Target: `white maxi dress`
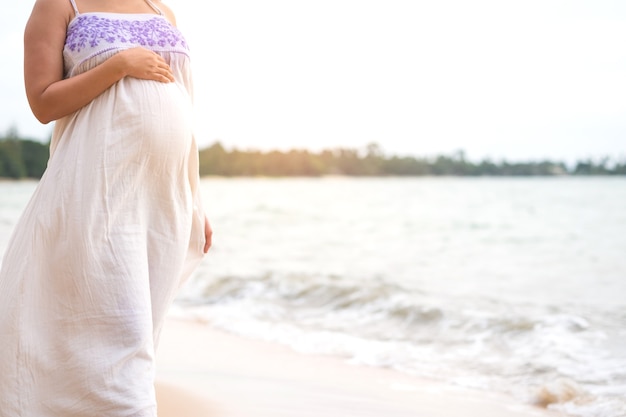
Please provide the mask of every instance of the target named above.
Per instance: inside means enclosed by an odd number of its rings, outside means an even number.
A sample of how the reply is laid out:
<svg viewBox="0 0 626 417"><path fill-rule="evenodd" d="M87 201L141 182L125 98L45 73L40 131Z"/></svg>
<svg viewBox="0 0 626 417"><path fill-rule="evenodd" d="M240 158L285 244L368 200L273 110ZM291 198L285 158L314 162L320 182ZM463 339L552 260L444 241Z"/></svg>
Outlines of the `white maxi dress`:
<svg viewBox="0 0 626 417"><path fill-rule="evenodd" d="M198 186L198 151L192 131L192 86L188 48L182 35L155 7L155 14L79 13L72 0L76 15L69 26L64 52L66 77L75 76L94 67L121 50L139 45L158 52L170 64L176 80L170 84L125 77L83 108L55 122L48 166L11 237L0 271L0 417L156 417L154 386L156 345L164 317L179 287L203 258L204 218Z"/></svg>

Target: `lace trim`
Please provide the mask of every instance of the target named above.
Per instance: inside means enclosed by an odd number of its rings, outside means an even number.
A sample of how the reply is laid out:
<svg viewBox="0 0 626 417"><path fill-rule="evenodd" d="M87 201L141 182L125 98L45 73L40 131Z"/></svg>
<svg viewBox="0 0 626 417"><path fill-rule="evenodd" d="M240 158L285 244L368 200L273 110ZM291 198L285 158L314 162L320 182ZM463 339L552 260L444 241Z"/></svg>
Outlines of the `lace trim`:
<svg viewBox="0 0 626 417"><path fill-rule="evenodd" d="M68 28L65 45L71 52L80 52L85 48L94 48L108 44L111 45L128 46L132 45L153 48L157 47L165 48L181 47L188 51L188 46L182 34L162 16L158 15L146 20L118 19L85 14L81 14L74 19Z"/></svg>

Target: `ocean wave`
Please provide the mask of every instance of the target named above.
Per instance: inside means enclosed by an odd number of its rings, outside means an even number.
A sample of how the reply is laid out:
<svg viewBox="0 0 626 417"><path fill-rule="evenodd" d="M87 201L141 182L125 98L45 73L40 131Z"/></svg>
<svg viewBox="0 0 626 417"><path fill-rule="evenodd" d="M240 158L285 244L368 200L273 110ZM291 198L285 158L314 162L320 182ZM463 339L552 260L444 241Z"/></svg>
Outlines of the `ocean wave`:
<svg viewBox="0 0 626 417"><path fill-rule="evenodd" d="M618 401L622 393L600 392L599 388L612 384L626 384L622 356L616 356L603 347L607 339L607 330L596 325L603 319L591 311L584 315L571 313L564 307L534 305L494 299L453 297L405 287L373 278L358 283L341 277L275 273L251 277L229 276L207 279L196 279L188 285L177 302L182 309L216 326L241 335L282 343L302 352L339 355L364 364L388 367L415 375L448 380L452 383L474 387L506 391L527 401L575 414L572 404L596 404Z"/></svg>
<svg viewBox="0 0 626 417"><path fill-rule="evenodd" d="M553 331L568 333L578 333L590 330L589 321L584 317L555 310L547 311L528 305L514 306L507 302L501 302L492 299L472 300L452 299L449 295L444 298L418 290L375 280L355 282L331 276L327 277L300 275L266 274L258 277L225 276L206 280L198 280L178 299L181 303L206 305L235 303L250 300L284 312L280 319L291 318L295 321L311 321L320 314L340 316L347 320L352 319L368 326L377 323L384 323L388 329L403 329L403 338L409 340L419 339L420 329L432 331L435 326L449 333L453 332L462 333L465 340L472 335L483 338L508 336L521 337L526 334ZM380 339L389 338L381 328ZM358 326L352 330L359 330Z"/></svg>

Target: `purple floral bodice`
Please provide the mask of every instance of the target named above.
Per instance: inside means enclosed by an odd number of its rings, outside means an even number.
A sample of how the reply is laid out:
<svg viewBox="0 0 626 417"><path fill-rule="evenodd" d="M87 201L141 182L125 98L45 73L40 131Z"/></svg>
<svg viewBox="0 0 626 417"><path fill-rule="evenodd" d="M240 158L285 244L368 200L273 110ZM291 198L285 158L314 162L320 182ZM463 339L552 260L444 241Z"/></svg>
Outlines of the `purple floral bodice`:
<svg viewBox="0 0 626 417"><path fill-rule="evenodd" d="M188 54L189 48L181 32L164 17L160 15L150 14L93 13L85 13L77 16L68 26L64 50L65 71L67 76L71 76L79 65L92 58L108 51L128 49L137 46L141 46L157 52L174 52Z"/></svg>

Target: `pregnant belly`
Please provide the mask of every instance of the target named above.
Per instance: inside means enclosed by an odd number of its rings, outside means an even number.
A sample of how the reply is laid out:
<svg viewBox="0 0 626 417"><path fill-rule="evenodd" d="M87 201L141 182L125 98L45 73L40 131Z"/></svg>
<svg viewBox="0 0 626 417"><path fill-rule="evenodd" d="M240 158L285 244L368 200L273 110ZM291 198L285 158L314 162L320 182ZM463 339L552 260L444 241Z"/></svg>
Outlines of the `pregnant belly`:
<svg viewBox="0 0 626 417"><path fill-rule="evenodd" d="M110 164L118 156L131 161L117 161L125 166L130 162L153 165L163 168L180 166L182 160L188 155L192 133L192 111L190 98L182 86L176 83L164 83L130 78L126 78L114 86L105 99L110 101L112 106L111 117L109 126L100 126L106 130L107 146L107 158Z"/></svg>
<svg viewBox="0 0 626 417"><path fill-rule="evenodd" d="M150 207L158 207L159 213L184 220L191 211L189 176L190 155L193 149L191 101L184 87L174 83L167 84L128 78L117 83L79 111L58 121L55 126L54 149L42 182L53 181L46 189L51 193L48 201L55 201L59 207L66 205L76 207L76 213L84 213L74 219L82 225L86 217L99 219L86 223L98 228L105 219L110 228L114 224L137 226L149 221L141 215L148 212ZM54 214L54 207L48 207L49 212ZM123 229L130 234L132 229Z"/></svg>

